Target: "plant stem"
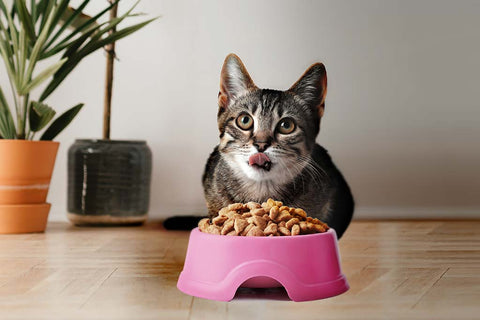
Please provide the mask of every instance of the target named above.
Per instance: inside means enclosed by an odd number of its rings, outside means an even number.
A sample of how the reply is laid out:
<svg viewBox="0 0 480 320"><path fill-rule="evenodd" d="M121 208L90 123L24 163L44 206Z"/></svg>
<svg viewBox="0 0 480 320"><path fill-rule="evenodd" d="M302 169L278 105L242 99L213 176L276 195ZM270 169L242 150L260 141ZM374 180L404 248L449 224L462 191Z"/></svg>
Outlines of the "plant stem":
<svg viewBox="0 0 480 320"><path fill-rule="evenodd" d="M25 139L29 140L29 130L27 130L27 114L29 110L28 111L29 98L29 94L27 94L24 96L23 111L23 126L22 130L25 136ZM26 131L26 135L25 133Z"/></svg>
<svg viewBox="0 0 480 320"><path fill-rule="evenodd" d="M17 99L17 97L18 95L13 82L13 78L12 80L11 77L8 77L12 92L13 100L14 100L15 108L17 119L17 138L19 138L19 118L21 114L19 108L19 103Z"/></svg>
<svg viewBox="0 0 480 320"><path fill-rule="evenodd" d="M22 104L23 100L21 95L17 93L18 108L17 115L17 138L20 139L25 139L25 135L24 114L23 106Z"/></svg>
<svg viewBox="0 0 480 320"><path fill-rule="evenodd" d="M20 139L28 139L28 132L26 135L26 130L27 110L29 99L29 94L21 96L18 92L15 91L14 95L14 99L16 107L17 119L17 138Z"/></svg>
<svg viewBox="0 0 480 320"><path fill-rule="evenodd" d="M113 77L115 54L115 41L105 47L107 55L106 74L104 104L103 135L103 139L110 139L110 129L111 107L112 95L113 81ZM110 20L116 19L117 15L118 4L115 4L110 10ZM114 28L108 32L111 36L116 30L116 28ZM116 1L113 0L107 0L112 4Z"/></svg>
<svg viewBox="0 0 480 320"><path fill-rule="evenodd" d="M16 92L15 92L14 96L16 96L15 99L17 115L17 139L25 139L24 125L23 114L22 100L22 96Z"/></svg>

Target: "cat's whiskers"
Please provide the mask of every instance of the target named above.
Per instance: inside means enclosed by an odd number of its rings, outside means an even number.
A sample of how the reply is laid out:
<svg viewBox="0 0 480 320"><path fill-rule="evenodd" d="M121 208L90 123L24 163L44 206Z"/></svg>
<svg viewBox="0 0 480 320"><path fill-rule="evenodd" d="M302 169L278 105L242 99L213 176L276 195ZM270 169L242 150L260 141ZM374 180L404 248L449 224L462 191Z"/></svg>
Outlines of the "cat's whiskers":
<svg viewBox="0 0 480 320"><path fill-rule="evenodd" d="M309 156L303 156L293 152L286 150L282 148L278 148L275 153L278 154L284 155L287 157L277 157L280 159L287 158L291 158L295 157L295 161L286 165L285 166L285 161L282 161L283 166L292 178L293 182L298 175L302 178L302 182L304 185L304 177L302 173L304 171L310 176L315 184L320 187L319 182L322 182L328 176L325 171L321 168L315 165L314 160ZM291 172L293 169L294 173Z"/></svg>
<svg viewBox="0 0 480 320"><path fill-rule="evenodd" d="M309 174L313 181L318 187L323 188L325 182L325 178L328 179L328 176L325 171L317 166L314 165L313 161L314 160L309 157L298 156L298 160L306 165L304 167L306 173ZM321 184L318 183L320 182Z"/></svg>
<svg viewBox="0 0 480 320"><path fill-rule="evenodd" d="M307 162L307 167L313 170L319 176L317 177L321 179L324 178L329 179L329 177L325 170L319 166L315 165L315 163L313 159L309 157L299 157L302 159Z"/></svg>
<svg viewBox="0 0 480 320"><path fill-rule="evenodd" d="M293 182L293 187L295 190L295 180L296 174L292 173L292 172L289 167L282 158L279 158L280 161L279 162L282 166L282 167L286 169L286 171L290 177L290 178Z"/></svg>

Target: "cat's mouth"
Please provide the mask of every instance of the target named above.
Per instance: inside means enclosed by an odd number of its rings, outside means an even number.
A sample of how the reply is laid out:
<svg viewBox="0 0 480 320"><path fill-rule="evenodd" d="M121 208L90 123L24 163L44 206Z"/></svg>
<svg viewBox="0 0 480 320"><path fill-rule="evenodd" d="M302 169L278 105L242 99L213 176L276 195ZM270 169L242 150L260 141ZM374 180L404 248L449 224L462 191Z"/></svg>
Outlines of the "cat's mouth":
<svg viewBox="0 0 480 320"><path fill-rule="evenodd" d="M259 152L249 157L249 161L248 162L250 166L267 171L270 171L272 163L270 159L265 153Z"/></svg>

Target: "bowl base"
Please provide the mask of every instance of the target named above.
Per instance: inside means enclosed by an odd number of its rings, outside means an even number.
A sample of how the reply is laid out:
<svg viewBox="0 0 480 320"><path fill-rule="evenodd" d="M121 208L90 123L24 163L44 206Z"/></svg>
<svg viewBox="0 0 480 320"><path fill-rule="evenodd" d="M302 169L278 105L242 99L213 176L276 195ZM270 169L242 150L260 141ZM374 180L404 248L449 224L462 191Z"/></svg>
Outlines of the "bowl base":
<svg viewBox="0 0 480 320"><path fill-rule="evenodd" d="M274 288L283 287L282 284L277 281L276 280L269 277L264 277L258 276L260 277L254 277L247 280L239 286L242 288Z"/></svg>

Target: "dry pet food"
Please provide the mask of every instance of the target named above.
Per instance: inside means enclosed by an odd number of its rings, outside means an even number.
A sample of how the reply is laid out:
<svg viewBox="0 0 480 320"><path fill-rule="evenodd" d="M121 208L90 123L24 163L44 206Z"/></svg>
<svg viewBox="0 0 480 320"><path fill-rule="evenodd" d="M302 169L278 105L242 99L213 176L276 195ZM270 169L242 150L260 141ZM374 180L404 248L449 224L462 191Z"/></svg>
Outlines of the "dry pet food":
<svg viewBox="0 0 480 320"><path fill-rule="evenodd" d="M235 203L221 209L216 217L202 219L198 225L200 230L203 232L220 235L239 236L291 236L325 232L329 229L328 225L315 218L309 217L303 209L284 206L282 202L270 199L261 204L253 202L249 202L245 204L239 203Z"/></svg>

